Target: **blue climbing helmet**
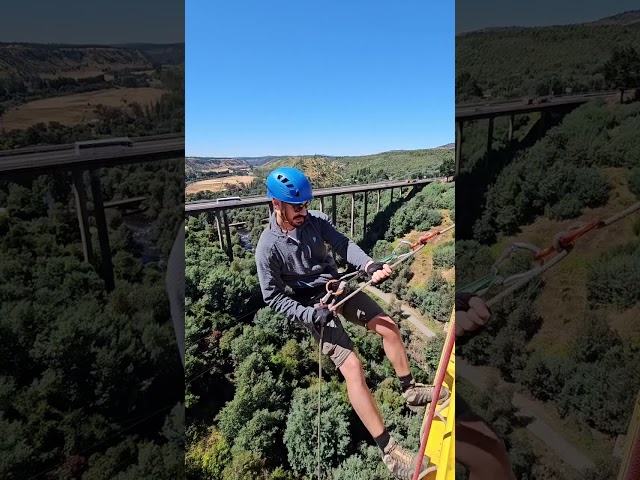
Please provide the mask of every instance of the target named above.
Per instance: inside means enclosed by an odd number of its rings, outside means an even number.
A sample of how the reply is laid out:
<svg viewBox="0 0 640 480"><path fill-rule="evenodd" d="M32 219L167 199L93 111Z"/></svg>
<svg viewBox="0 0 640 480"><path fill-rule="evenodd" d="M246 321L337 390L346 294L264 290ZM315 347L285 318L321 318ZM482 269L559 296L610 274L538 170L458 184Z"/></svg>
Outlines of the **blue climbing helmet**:
<svg viewBox="0 0 640 480"><path fill-rule="evenodd" d="M311 184L303 172L295 168L285 167L274 169L269 175L266 180L267 192L268 199L275 199L292 204L301 204L311 200L313 196Z"/></svg>

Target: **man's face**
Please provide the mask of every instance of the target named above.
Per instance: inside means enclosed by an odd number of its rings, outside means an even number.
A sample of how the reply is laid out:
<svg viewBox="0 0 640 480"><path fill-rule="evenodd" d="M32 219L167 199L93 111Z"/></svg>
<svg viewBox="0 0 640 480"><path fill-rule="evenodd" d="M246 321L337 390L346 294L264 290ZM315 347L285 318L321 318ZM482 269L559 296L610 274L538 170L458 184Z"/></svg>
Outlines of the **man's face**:
<svg viewBox="0 0 640 480"><path fill-rule="evenodd" d="M309 205L309 201L302 204L291 204L283 202L279 202L281 208L285 214L289 222L295 227L301 226L304 221L307 214L307 208Z"/></svg>

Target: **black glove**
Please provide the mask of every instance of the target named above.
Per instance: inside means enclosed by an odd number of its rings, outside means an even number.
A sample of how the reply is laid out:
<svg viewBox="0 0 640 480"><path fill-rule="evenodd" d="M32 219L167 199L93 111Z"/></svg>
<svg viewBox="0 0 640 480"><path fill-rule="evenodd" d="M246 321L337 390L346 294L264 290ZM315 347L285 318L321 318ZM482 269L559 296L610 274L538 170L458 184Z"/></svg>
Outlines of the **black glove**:
<svg viewBox="0 0 640 480"><path fill-rule="evenodd" d="M477 297L477 295L467 292L459 292L455 294L455 311L462 311L467 312L470 308L470 301L473 297ZM491 316L492 310L485 303L485 307L488 311Z"/></svg>
<svg viewBox="0 0 640 480"><path fill-rule="evenodd" d="M315 309L313 316L313 322L316 327L325 327L329 323L335 318L334 312L328 309L328 305L318 305Z"/></svg>
<svg viewBox="0 0 640 480"><path fill-rule="evenodd" d="M466 292L460 292L455 294L455 310L458 311L464 311L464 312L468 311L470 307L469 303L470 299L474 296L472 293Z"/></svg>
<svg viewBox="0 0 640 480"><path fill-rule="evenodd" d="M376 271L382 270L384 266L384 262L373 262L366 268L366 272L369 277L370 279Z"/></svg>

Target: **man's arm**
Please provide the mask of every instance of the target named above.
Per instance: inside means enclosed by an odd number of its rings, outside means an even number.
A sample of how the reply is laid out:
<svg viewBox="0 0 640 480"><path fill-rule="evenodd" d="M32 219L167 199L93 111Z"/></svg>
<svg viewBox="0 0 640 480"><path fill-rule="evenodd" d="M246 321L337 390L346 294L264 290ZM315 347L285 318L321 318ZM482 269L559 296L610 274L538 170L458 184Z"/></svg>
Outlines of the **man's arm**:
<svg viewBox="0 0 640 480"><path fill-rule="evenodd" d="M310 326L313 322L314 309L311 307L304 307L298 302L285 295L285 285L281 278L280 270L280 266L275 255L270 251L256 248L256 257L257 271L263 298L266 304L275 311L289 318Z"/></svg>

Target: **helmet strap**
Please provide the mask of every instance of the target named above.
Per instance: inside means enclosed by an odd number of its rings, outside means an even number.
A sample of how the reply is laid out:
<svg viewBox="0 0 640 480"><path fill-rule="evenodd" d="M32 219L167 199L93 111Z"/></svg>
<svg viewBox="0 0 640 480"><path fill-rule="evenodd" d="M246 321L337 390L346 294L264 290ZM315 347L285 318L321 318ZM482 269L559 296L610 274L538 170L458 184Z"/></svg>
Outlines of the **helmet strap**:
<svg viewBox="0 0 640 480"><path fill-rule="evenodd" d="M281 222L282 222L281 229L286 233L289 230L285 227L288 225L292 227L291 229L295 228L291 222L289 220L285 212L284 204L281 200L280 204L280 208L278 209ZM283 226L286 228L282 228Z"/></svg>

